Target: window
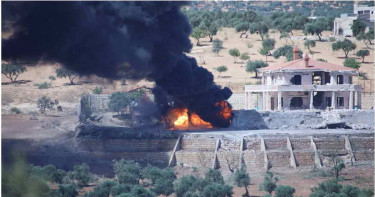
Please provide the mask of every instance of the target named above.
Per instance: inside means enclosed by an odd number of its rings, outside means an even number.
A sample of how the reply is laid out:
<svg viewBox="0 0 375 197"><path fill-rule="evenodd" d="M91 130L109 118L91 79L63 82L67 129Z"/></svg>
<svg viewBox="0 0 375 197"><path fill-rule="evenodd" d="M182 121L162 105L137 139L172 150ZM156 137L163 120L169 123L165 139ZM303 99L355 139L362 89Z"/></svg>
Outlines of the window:
<svg viewBox="0 0 375 197"><path fill-rule="evenodd" d="M370 10L365 10L364 12L365 14L369 14L370 12Z"/></svg>
<svg viewBox="0 0 375 197"><path fill-rule="evenodd" d="M352 76L349 76L348 80L349 82L347 83L352 84L353 83L352 80Z"/></svg>
<svg viewBox="0 0 375 197"><path fill-rule="evenodd" d="M301 75L294 75L291 79L290 81L292 85L301 85Z"/></svg>
<svg viewBox="0 0 375 197"><path fill-rule="evenodd" d="M343 75L337 75L337 84L344 84L344 80L342 79L344 79Z"/></svg>
<svg viewBox="0 0 375 197"><path fill-rule="evenodd" d="M358 11L358 14L363 14L363 11Z"/></svg>
<svg viewBox="0 0 375 197"><path fill-rule="evenodd" d="M301 108L303 104L303 101L301 97L293 97L291 100L290 107L293 108Z"/></svg>
<svg viewBox="0 0 375 197"><path fill-rule="evenodd" d="M325 84L330 83L330 73L329 72L325 72Z"/></svg>
<svg viewBox="0 0 375 197"><path fill-rule="evenodd" d="M331 97L326 97L325 102L326 100L326 105L327 107L331 107Z"/></svg>
<svg viewBox="0 0 375 197"><path fill-rule="evenodd" d="M344 105L344 97L337 97L337 107L343 107Z"/></svg>

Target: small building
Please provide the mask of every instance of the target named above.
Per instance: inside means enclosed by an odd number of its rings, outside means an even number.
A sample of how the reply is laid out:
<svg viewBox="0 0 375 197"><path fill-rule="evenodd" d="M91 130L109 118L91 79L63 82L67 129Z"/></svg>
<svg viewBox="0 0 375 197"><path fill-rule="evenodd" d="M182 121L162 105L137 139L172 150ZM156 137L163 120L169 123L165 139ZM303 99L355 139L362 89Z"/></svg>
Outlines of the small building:
<svg viewBox="0 0 375 197"><path fill-rule="evenodd" d="M341 14L340 18L335 18L334 23L333 31L333 35L338 36L353 36L353 33L351 27L352 26L354 21L359 21L364 24L366 25L365 33L366 32L370 30L368 29L373 29L374 27L374 7L372 7L364 5L358 5L356 2L354 5L353 13L349 13Z"/></svg>
<svg viewBox="0 0 375 197"><path fill-rule="evenodd" d="M307 53L302 56L304 57L298 60L298 49L296 46L293 51L295 60L279 64L271 65L258 70L262 74L261 85L245 85L245 109L276 110L311 109L325 109L329 108L336 109L353 109L354 107L361 108L361 93L362 89L360 85L353 84L353 76L357 75L354 69L343 66L310 59Z"/></svg>

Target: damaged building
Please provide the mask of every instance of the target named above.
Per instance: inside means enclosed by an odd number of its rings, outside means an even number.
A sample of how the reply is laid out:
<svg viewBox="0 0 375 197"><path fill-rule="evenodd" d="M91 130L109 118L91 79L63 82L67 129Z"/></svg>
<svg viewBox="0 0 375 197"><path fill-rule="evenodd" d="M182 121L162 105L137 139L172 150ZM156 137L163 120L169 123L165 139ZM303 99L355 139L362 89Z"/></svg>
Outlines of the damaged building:
<svg viewBox="0 0 375 197"><path fill-rule="evenodd" d="M349 68L342 65L338 65L310 59L307 53L303 55L303 58L298 59L298 49L296 46L293 51L294 60L280 64L275 64L259 69L259 71L262 75L261 81L261 85L245 85L245 104L246 109L275 110L312 109L325 109L329 108L336 109L348 109L361 108L361 93L362 89L360 85L353 84L353 78L356 74L355 69Z"/></svg>

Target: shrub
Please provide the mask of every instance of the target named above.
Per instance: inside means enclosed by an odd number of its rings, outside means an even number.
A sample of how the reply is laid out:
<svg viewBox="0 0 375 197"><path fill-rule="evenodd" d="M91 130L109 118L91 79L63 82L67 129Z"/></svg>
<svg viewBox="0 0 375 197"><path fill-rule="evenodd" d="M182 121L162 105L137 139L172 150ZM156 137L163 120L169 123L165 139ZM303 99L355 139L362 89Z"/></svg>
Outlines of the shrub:
<svg viewBox="0 0 375 197"><path fill-rule="evenodd" d="M188 193L194 193L198 190L202 191L203 189L207 184L207 182L201 178L191 175L189 176L184 176L180 179L175 182L174 184L174 188L176 195L176 197L183 197Z"/></svg>
<svg viewBox="0 0 375 197"><path fill-rule="evenodd" d="M204 197L231 197L233 193L232 189L234 189L230 186L229 186L221 184L214 182L213 182L203 188L202 195Z"/></svg>
<svg viewBox="0 0 375 197"><path fill-rule="evenodd" d="M138 178L135 174L128 172L120 172L118 175L118 181L121 185L122 184L137 185L139 183L139 179Z"/></svg>
<svg viewBox="0 0 375 197"><path fill-rule="evenodd" d="M77 189L75 184L60 184L57 190L54 192L56 196L61 197L74 197L78 196L78 194Z"/></svg>
<svg viewBox="0 0 375 197"><path fill-rule="evenodd" d="M250 57L248 53L243 53L242 55L241 53L240 59L244 61L248 60Z"/></svg>
<svg viewBox="0 0 375 197"><path fill-rule="evenodd" d="M155 167L148 166L142 170L142 174L143 178L145 178L149 179L154 183L158 180L156 179L169 180L173 180L177 177L176 176L174 173L173 169L170 168L162 169Z"/></svg>
<svg viewBox="0 0 375 197"><path fill-rule="evenodd" d="M95 87L93 90L93 94L101 94L103 90L102 87Z"/></svg>
<svg viewBox="0 0 375 197"><path fill-rule="evenodd" d="M365 57L370 55L370 52L367 50L359 50L358 52L357 50L356 56L363 58L362 59L362 63L364 63L364 59Z"/></svg>
<svg viewBox="0 0 375 197"><path fill-rule="evenodd" d="M86 163L83 163L79 165L75 165L73 168L73 172L70 175L72 179L77 181L77 184L79 188L86 186L93 177L91 173L89 172L90 168Z"/></svg>
<svg viewBox="0 0 375 197"><path fill-rule="evenodd" d="M17 114L21 114L22 113L20 109L16 107L12 107L10 111L13 113Z"/></svg>
<svg viewBox="0 0 375 197"><path fill-rule="evenodd" d="M135 186L133 186L130 193L132 197L156 197L156 195L152 192L148 190L141 186L137 185Z"/></svg>
<svg viewBox="0 0 375 197"><path fill-rule="evenodd" d="M154 187L153 187L150 189L158 195L163 194L167 196L173 193L174 192L173 185L174 179L166 179L158 178L160 179L156 179L156 181L154 183Z"/></svg>
<svg viewBox="0 0 375 197"><path fill-rule="evenodd" d="M7 78L11 80L11 82L16 82L17 79L19 75L26 71L26 67L22 65L16 64L2 64L1 69L3 75Z"/></svg>
<svg viewBox="0 0 375 197"><path fill-rule="evenodd" d="M320 58L319 58L316 60L323 62L327 62L327 60Z"/></svg>
<svg viewBox="0 0 375 197"><path fill-rule="evenodd" d="M219 78L222 72L226 72L227 70L227 66L223 66L225 65L221 66L220 66L215 69L219 72Z"/></svg>
<svg viewBox="0 0 375 197"><path fill-rule="evenodd" d="M47 89L51 87L51 84L46 82L42 82L44 83L37 84L35 85L39 88L37 89Z"/></svg>
<svg viewBox="0 0 375 197"><path fill-rule="evenodd" d="M122 193L126 193L130 192L132 187L131 185L118 184L113 186L112 185L110 192L111 195L114 196L120 195Z"/></svg>
<svg viewBox="0 0 375 197"><path fill-rule="evenodd" d="M277 178L275 177L274 176L272 172L266 172L264 179L260 186L261 191L265 191L269 193L270 194L275 190L276 186Z"/></svg>
<svg viewBox="0 0 375 197"><path fill-rule="evenodd" d="M86 122L86 120L90 118L92 114L92 112L91 108L89 104L88 97L90 95L86 95L82 96L82 97L80 101L81 111L80 109L81 114L80 112L79 117L80 122Z"/></svg>
<svg viewBox="0 0 375 197"><path fill-rule="evenodd" d="M347 58L346 60L345 58L344 64L343 62L344 66L355 69L358 71L361 65L361 63L355 60L357 59L354 58Z"/></svg>
<svg viewBox="0 0 375 197"><path fill-rule="evenodd" d="M63 178L66 176L66 172L64 170L58 169L53 165L47 165L43 167L38 166L32 167L30 174L36 176L40 177L47 181L52 182L58 183L62 183Z"/></svg>
<svg viewBox="0 0 375 197"><path fill-rule="evenodd" d="M127 172L136 175L138 179L139 178L141 177L141 168L138 163L135 162L131 160L126 160L122 159L117 161L115 159L113 162L113 167L115 174L119 174L122 172Z"/></svg>
<svg viewBox="0 0 375 197"><path fill-rule="evenodd" d="M56 80L55 76L51 76L53 75L49 76L49 79L52 81Z"/></svg>
<svg viewBox="0 0 375 197"><path fill-rule="evenodd" d="M244 169L238 170L235 172L235 184L239 187L244 187L246 192L244 195L245 196L249 196L248 186L250 185L250 179L249 175L246 170L245 167Z"/></svg>
<svg viewBox="0 0 375 197"><path fill-rule="evenodd" d="M304 42L304 46L311 52L311 49L309 49L316 46L316 42L313 40L307 40Z"/></svg>
<svg viewBox="0 0 375 197"><path fill-rule="evenodd" d="M44 96L40 98L39 98L37 102L37 108L39 108L41 113L44 114L46 109L53 109L53 107L55 104L55 102L51 102L53 101L48 97Z"/></svg>
<svg viewBox="0 0 375 197"><path fill-rule="evenodd" d="M209 169L205 176L205 179L210 183L215 183L224 184L224 180L222 174L221 176L221 172L219 170Z"/></svg>
<svg viewBox="0 0 375 197"><path fill-rule="evenodd" d="M285 186L281 185L277 187L275 191L275 197L293 197L293 193L295 192L295 189L289 186Z"/></svg>
<svg viewBox="0 0 375 197"><path fill-rule="evenodd" d="M213 40L212 48L212 52L217 53L215 54L219 54L220 50L223 48L223 41L219 40L220 39L217 39Z"/></svg>
<svg viewBox="0 0 375 197"><path fill-rule="evenodd" d="M329 42L335 42L336 40L334 37L330 37L329 40Z"/></svg>
<svg viewBox="0 0 375 197"><path fill-rule="evenodd" d="M117 183L113 181L109 181L107 180L103 182L99 185L100 186L95 187L93 191L90 192L85 194L85 197L108 197L110 194L111 188L116 185L117 185Z"/></svg>
<svg viewBox="0 0 375 197"><path fill-rule="evenodd" d="M241 54L240 53L239 49L235 48L234 49L230 49L229 52L229 53L234 59L234 63L236 63L237 58L240 57Z"/></svg>

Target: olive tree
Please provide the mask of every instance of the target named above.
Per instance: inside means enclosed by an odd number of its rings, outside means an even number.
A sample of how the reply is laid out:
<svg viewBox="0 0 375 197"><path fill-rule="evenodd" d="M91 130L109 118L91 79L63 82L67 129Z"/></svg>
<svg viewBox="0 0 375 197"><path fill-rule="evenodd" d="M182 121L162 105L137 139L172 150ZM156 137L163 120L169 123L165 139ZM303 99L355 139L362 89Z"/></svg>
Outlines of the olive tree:
<svg viewBox="0 0 375 197"><path fill-rule="evenodd" d="M352 51L356 49L356 44L347 39L346 39L342 41L337 41L337 42L332 44L332 47L333 51L343 50L345 55L345 58L347 58L350 51Z"/></svg>
<svg viewBox="0 0 375 197"><path fill-rule="evenodd" d="M214 41L213 39L212 46L212 52L216 53L218 55L219 53L223 47L223 41L219 40L220 39L215 39Z"/></svg>
<svg viewBox="0 0 375 197"><path fill-rule="evenodd" d="M354 58L349 58L345 60L343 64L344 66L355 69L356 69L358 72L361 65L361 63L355 60L357 59Z"/></svg>
<svg viewBox="0 0 375 197"><path fill-rule="evenodd" d="M365 56L369 56L370 54L370 52L368 50L364 49L365 50L361 50L357 51L356 56L363 58L362 59L362 63L364 63L364 60Z"/></svg>
<svg viewBox="0 0 375 197"><path fill-rule="evenodd" d="M221 66L220 66L216 68L216 71L219 72L219 78L222 72L226 72L227 70L227 66L223 66L225 65Z"/></svg>
<svg viewBox="0 0 375 197"><path fill-rule="evenodd" d="M312 52L311 49L311 48L316 46L316 42L313 40L307 40L304 42L304 46L311 52Z"/></svg>
<svg viewBox="0 0 375 197"><path fill-rule="evenodd" d="M372 40L374 40L374 31L375 30L371 29L366 33L363 31L360 32L356 37L356 39L360 41L363 40L363 41L367 47L368 48L370 48L368 44L372 44Z"/></svg>
<svg viewBox="0 0 375 197"><path fill-rule="evenodd" d="M275 190L275 197L293 197L294 192L295 194L295 189L293 187L280 185L281 186L278 186Z"/></svg>
<svg viewBox="0 0 375 197"><path fill-rule="evenodd" d="M239 170L238 169L235 173L235 182L236 186L240 187L244 187L246 192L245 193L243 196L249 196L248 186L250 185L250 179L249 175L244 167L243 169Z"/></svg>
<svg viewBox="0 0 375 197"><path fill-rule="evenodd" d="M70 82L71 85L74 85L74 79L79 76L78 75L76 72L71 70L64 67L56 69L56 76L59 78L68 78Z"/></svg>
<svg viewBox="0 0 375 197"><path fill-rule="evenodd" d="M241 60L244 61L248 60L250 57L248 53L242 53L240 57Z"/></svg>
<svg viewBox="0 0 375 197"><path fill-rule="evenodd" d="M16 64L3 64L1 67L2 74L7 78L11 80L12 83L16 81L19 75L26 71L26 67L24 65Z"/></svg>
<svg viewBox="0 0 375 197"><path fill-rule="evenodd" d="M234 59L234 63L236 63L237 58L240 57L241 54L240 53L239 49L235 48L234 49L230 49L229 52L229 53Z"/></svg>
<svg viewBox="0 0 375 197"><path fill-rule="evenodd" d="M265 62L261 60L257 60L253 61L248 61L246 67L246 71L249 72L255 72L255 78L258 78L258 69L264 67L268 66L268 63Z"/></svg>
<svg viewBox="0 0 375 197"><path fill-rule="evenodd" d="M273 194L272 193L276 188L277 187L276 183L278 180L274 175L272 172L266 172L264 179L260 186L261 191L265 191L269 193L269 194Z"/></svg>
<svg viewBox="0 0 375 197"><path fill-rule="evenodd" d="M196 27L198 28L194 28L192 33L191 36L196 39L197 42L196 43L197 46L200 46L200 39L204 37L206 35L204 30L200 29L202 28Z"/></svg>

